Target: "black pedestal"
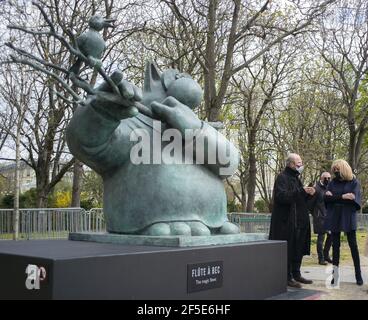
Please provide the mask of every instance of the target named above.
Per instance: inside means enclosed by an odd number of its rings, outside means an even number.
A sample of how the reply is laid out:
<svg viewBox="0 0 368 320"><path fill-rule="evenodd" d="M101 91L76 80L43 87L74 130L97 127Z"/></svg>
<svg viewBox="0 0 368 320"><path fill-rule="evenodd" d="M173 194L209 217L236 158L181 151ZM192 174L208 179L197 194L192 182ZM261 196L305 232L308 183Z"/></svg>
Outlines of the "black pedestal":
<svg viewBox="0 0 368 320"><path fill-rule="evenodd" d="M285 292L287 283L286 274L286 242L278 241L268 241L229 245L186 248L179 248L116 245L62 240L31 240L29 241L0 241L0 299L155 299L208 299L264 299ZM37 277L31 272L38 270ZM42 266L46 272L45 277Z"/></svg>

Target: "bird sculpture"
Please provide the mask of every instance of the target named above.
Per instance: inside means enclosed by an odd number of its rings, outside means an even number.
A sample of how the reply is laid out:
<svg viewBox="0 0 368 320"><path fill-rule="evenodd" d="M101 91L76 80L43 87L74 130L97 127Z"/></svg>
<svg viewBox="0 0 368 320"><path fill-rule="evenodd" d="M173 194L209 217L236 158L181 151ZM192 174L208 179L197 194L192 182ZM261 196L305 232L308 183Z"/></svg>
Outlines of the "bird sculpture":
<svg viewBox="0 0 368 320"><path fill-rule="evenodd" d="M89 23L89 30L80 35L76 40L79 50L82 54L86 56L88 60L91 67L99 68L102 64L101 59L106 46L105 42L100 32L102 29L110 27L114 27L113 23L116 19L106 19L98 15L95 15L90 18ZM80 57L76 61L68 71L76 76L79 74L83 61Z"/></svg>

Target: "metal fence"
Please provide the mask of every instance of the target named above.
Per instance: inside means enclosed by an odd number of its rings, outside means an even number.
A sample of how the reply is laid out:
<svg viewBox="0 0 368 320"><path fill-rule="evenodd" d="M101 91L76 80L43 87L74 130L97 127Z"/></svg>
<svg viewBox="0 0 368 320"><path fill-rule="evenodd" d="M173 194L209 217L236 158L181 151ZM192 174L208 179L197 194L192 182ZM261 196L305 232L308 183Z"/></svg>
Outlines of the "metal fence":
<svg viewBox="0 0 368 320"><path fill-rule="evenodd" d="M106 227L102 208L94 208L88 211L81 208L49 208L45 209L20 209L19 230L19 239L42 239L67 238L69 233L82 231L87 232L106 232ZM271 214L241 213L229 213L228 216L230 221L240 225L241 232L250 233L269 233ZM13 209L0 209L0 240L8 239L12 239L13 235ZM357 214L357 220L358 228L364 230L368 230L368 214Z"/></svg>
<svg viewBox="0 0 368 320"><path fill-rule="evenodd" d="M228 217L230 221L239 225L241 232L250 233L269 233L270 222L271 218L271 214L265 214L243 213L229 213Z"/></svg>
<svg viewBox="0 0 368 320"><path fill-rule="evenodd" d="M19 209L19 239L42 239L67 238L69 232L88 231L101 232L105 231L105 221L103 215L102 209L91 209L90 211L86 211L82 208L49 208L45 209ZM0 240L8 239L12 239L13 235L13 209L0 209Z"/></svg>
<svg viewBox="0 0 368 320"><path fill-rule="evenodd" d="M230 221L235 223L240 226L241 232L252 233L269 233L270 224L271 218L271 214L267 213L262 214L254 213L229 213L228 216ZM368 230L368 214L357 214L357 222L358 230ZM313 231L313 219L310 215L310 222Z"/></svg>

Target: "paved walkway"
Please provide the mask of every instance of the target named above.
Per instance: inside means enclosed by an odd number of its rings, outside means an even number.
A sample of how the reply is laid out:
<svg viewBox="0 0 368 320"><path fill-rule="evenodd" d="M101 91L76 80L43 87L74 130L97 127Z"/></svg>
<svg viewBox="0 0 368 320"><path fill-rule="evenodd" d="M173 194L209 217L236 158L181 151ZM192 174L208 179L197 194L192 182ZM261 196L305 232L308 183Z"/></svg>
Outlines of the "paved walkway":
<svg viewBox="0 0 368 320"><path fill-rule="evenodd" d="M288 289L288 292L275 297L272 299L279 300L368 300L368 257L361 257L362 274L364 282L364 286L356 286L354 267L348 264L340 266L339 270L340 280L339 286L335 288L328 286L330 277L332 270L332 265L324 266L310 266L302 267L302 275L306 278L313 280L313 284L309 285L303 285L303 289Z"/></svg>

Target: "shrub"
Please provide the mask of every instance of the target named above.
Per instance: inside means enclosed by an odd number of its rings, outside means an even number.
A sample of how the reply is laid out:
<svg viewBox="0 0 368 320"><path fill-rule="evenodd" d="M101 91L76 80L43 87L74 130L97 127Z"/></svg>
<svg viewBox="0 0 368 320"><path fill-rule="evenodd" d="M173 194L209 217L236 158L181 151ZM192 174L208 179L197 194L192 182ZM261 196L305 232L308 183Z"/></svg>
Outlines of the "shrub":
<svg viewBox="0 0 368 320"><path fill-rule="evenodd" d="M268 213L269 211L268 205L266 203L263 199L259 199L257 200L256 200L254 205L256 210L256 212L261 213Z"/></svg>

